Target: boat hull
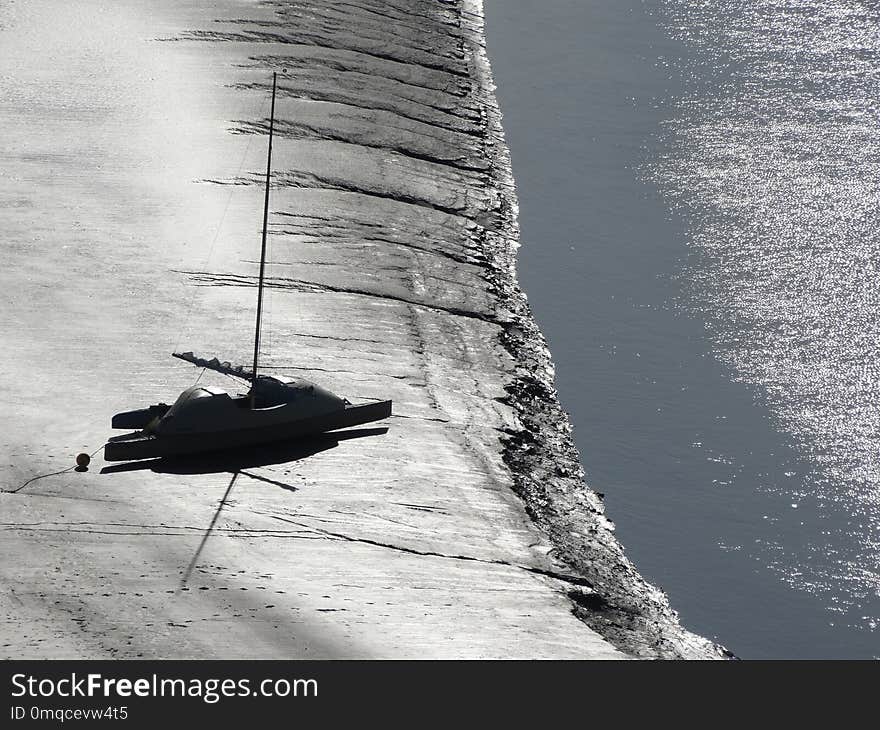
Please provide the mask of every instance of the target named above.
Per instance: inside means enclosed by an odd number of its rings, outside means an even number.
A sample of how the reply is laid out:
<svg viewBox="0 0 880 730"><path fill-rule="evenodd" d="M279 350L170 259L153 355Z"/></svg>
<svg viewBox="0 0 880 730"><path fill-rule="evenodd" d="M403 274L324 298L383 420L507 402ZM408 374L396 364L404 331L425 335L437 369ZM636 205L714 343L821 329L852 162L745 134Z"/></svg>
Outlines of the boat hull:
<svg viewBox="0 0 880 730"><path fill-rule="evenodd" d="M124 412L116 414L112 417L111 427L115 429L143 429L152 421L165 415L171 406L163 403L151 406L145 409Z"/></svg>
<svg viewBox="0 0 880 730"><path fill-rule="evenodd" d="M156 435L140 432L111 438L104 447L104 460L109 461L124 461L190 454L231 449L300 438L381 420L391 415L391 400L362 405L347 406L342 410L328 414L294 421L288 423L255 428L206 432L195 434Z"/></svg>

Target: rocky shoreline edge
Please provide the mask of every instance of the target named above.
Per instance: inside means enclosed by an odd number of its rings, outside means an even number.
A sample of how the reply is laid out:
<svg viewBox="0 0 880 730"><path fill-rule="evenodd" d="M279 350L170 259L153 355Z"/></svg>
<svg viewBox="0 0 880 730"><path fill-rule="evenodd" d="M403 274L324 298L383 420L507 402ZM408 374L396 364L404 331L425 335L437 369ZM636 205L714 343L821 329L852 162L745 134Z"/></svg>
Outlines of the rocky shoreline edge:
<svg viewBox="0 0 880 730"><path fill-rule="evenodd" d="M508 432L502 439L504 460L513 477L514 489L532 520L547 534L554 548L550 556L585 582L571 585L567 591L574 615L619 649L638 658L689 659L733 658L731 651L683 628L664 593L643 579L615 537L613 523L606 517L601 495L586 484L584 471L573 439L570 420L557 398L551 354L536 323L516 275L517 250L519 246L518 205L509 153L504 137L501 112L494 93L495 86L486 50L482 0L462 0L462 34L470 53L471 74L478 83L474 91L484 115L486 157L498 196L494 229L483 229L489 275L487 279L497 300L502 326L501 342L517 365L504 402L513 407L522 429Z"/></svg>

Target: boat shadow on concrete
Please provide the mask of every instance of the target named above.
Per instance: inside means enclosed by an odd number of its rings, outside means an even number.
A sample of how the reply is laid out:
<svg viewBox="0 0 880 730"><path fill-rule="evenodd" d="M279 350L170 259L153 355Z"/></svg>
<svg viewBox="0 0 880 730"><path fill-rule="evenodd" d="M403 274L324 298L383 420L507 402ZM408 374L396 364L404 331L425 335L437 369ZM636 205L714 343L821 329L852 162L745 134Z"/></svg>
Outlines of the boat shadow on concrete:
<svg viewBox="0 0 880 730"><path fill-rule="evenodd" d="M211 474L227 472L234 474L243 473L249 477L292 491L298 491L295 487L243 470L279 464L295 462L337 447L343 441L386 434L388 427L356 429L316 435L290 442L280 442L236 449L183 456L166 457L116 464L102 468L100 474L109 474L147 470L164 474Z"/></svg>
<svg viewBox="0 0 880 730"><path fill-rule="evenodd" d="M231 473L232 477L194 554L182 576L180 587L185 588L200 559L204 547L213 530L235 484L238 477L242 474L252 479L270 484L292 492L298 491L297 487L251 472L246 469L298 461L336 447L343 441L384 434L388 431L387 427L353 429L316 435L290 442L281 442L218 452L207 452L196 455L159 458L118 464L105 467L99 473L106 474L146 470L167 474L213 474L226 472Z"/></svg>

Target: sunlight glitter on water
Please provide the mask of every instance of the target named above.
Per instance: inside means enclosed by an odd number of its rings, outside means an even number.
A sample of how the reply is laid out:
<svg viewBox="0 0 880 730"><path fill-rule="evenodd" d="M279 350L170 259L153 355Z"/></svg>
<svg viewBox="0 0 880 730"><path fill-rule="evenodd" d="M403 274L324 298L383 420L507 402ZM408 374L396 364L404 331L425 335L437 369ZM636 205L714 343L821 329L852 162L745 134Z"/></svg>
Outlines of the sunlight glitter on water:
<svg viewBox="0 0 880 730"><path fill-rule="evenodd" d="M791 480L791 503L814 510L816 518L782 527L766 520L766 538L752 549L757 559L774 569L789 583L819 596L847 622L873 631L880 613L880 240L877 223L880 194L880 8L854 1L808 3L777 0L750 2L665 0L662 20L670 31L694 49L697 63L684 71L690 80L690 95L675 102L666 131L669 154L651 161L648 174L661 186L672 208L686 218L692 254L686 274L694 294L688 305L705 318L719 358L769 406L779 429L787 433L813 469Z"/></svg>

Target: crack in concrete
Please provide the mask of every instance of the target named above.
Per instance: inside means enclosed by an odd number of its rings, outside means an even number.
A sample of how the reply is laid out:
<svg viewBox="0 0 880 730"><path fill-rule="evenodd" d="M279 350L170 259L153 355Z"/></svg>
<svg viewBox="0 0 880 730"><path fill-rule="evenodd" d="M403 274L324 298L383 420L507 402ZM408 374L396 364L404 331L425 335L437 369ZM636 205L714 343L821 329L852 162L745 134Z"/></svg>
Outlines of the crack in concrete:
<svg viewBox="0 0 880 730"><path fill-rule="evenodd" d="M460 254L447 250L426 247L418 244L376 235L358 235L356 231L346 231L346 233L331 233L325 229L317 231L313 229L286 227L284 223L270 223L270 235L291 235L298 236L307 241L320 244L325 243L328 237L358 246L360 242L378 243L403 248L425 254L448 259L460 264L483 268L485 261L478 253ZM273 215L285 215L279 211L273 211ZM310 264L314 262L300 262ZM335 263L330 265L340 265Z"/></svg>
<svg viewBox="0 0 880 730"><path fill-rule="evenodd" d="M275 174L272 186L322 190L335 190L414 206L462 218L481 225L485 225L485 217L491 214L481 210L469 211L467 202L456 206L430 200L426 197L400 192L392 192L378 188L372 189L347 179L311 172L290 171ZM239 176L227 179L209 178L200 178L198 182L221 185L261 185L265 183L259 173L255 172L248 177ZM467 201L469 191L462 180L457 185L450 181L449 186L454 189L458 189Z"/></svg>
<svg viewBox="0 0 880 730"><path fill-rule="evenodd" d="M319 66L339 75L352 75L371 81L378 79L421 92L427 92L432 99L436 93L452 97L452 104L438 109L449 113L454 109L463 109L473 112L472 120L481 120L482 116L475 107L469 105L470 84L459 77L449 75L439 70L413 77L405 63L388 62L376 66L357 54L342 50L332 55L325 53L334 50L320 48L316 46L301 46L299 50L311 55L267 54L249 56L249 60L255 63L258 68L276 68L283 67L310 70ZM240 64L248 69L254 65ZM262 83L261 88L268 89L268 85ZM408 100L418 101L411 97L403 96ZM429 106L430 102L421 102Z"/></svg>
<svg viewBox="0 0 880 730"><path fill-rule="evenodd" d="M428 86L385 74L360 70L337 59L310 58L311 65L306 65L306 59L292 56L275 56L270 63L274 67L284 67L298 71L295 77L283 76L277 87L278 94L294 98L306 98L334 103L371 112L386 111L400 118L422 123L437 128L478 137L484 132L483 119L476 108L467 106L466 92L446 86ZM238 82L229 88L268 92L271 86L260 82ZM358 96L367 90L372 91L373 96ZM268 56L250 57L253 62ZM331 72L318 71L318 66ZM419 116L412 114L416 110L420 112Z"/></svg>
<svg viewBox="0 0 880 730"><path fill-rule="evenodd" d="M475 319L501 327L506 324L491 314L436 304L413 300L403 296L329 284L282 277L273 277L264 279L264 286L272 288L300 291L340 293L394 301L452 315ZM225 286L240 286L257 287L257 277L240 274L230 274L181 270L171 271L189 276L191 280L208 285Z"/></svg>
<svg viewBox="0 0 880 730"><path fill-rule="evenodd" d="M435 63L425 60L418 62L405 56L337 44L314 34L303 33L287 35L262 31L225 32L200 30L185 31L177 36L157 39L166 42L193 41L259 43L274 43L286 45L303 45L344 51L383 61L389 61L432 71L439 71L465 79L469 76L467 69L456 69L444 64ZM255 24L252 20L248 24Z"/></svg>
<svg viewBox="0 0 880 730"><path fill-rule="evenodd" d="M343 541L359 543L414 555L502 566L514 568L577 586L592 588L592 584L587 580L579 576L520 563L516 563L500 559L490 559L458 554L450 554L407 547L365 538L358 538L277 516L274 519L308 529Z"/></svg>
<svg viewBox="0 0 880 730"><path fill-rule="evenodd" d="M0 529L11 531L52 532L72 532L102 534L188 537L204 531L204 527L185 525L163 525L128 523L95 523L78 521L72 522L0 523ZM255 528L224 528L214 528L214 532L232 535L253 536L262 536L263 534L289 536L287 532ZM98 528L115 528L124 528L117 530ZM252 474L246 474L254 478Z"/></svg>
<svg viewBox="0 0 880 730"><path fill-rule="evenodd" d="M24 527L20 528L6 528L10 530L14 530L30 532L55 533L61 533L65 534L76 533L102 535L131 536L158 537L192 537L191 533L183 532L173 532L133 530L129 531L119 530L113 530L49 528L33 528ZM305 535L299 535L282 531L251 529L222 528L213 531L217 533L236 538L263 538L306 539L316 539ZM202 528L190 528L194 529L204 529Z"/></svg>
<svg viewBox="0 0 880 730"><path fill-rule="evenodd" d="M453 422L449 419L445 419L432 417L421 416L405 415L394 413L388 418L412 419L444 423L444 424Z"/></svg>
<svg viewBox="0 0 880 730"><path fill-rule="evenodd" d="M337 268L347 275L352 268L358 269L357 263L353 266L351 261L317 261L311 260L289 261L266 260L267 266L296 268L322 267ZM394 272L401 275L401 279L405 281L414 275L414 269L418 267L418 254L409 253L408 264L388 264L380 266L373 266L373 272ZM439 282L455 287L467 288L481 290L480 286L466 281L464 277L454 278L444 277L434 271L418 271L433 283ZM259 261L248 259L242 259L243 263L259 264ZM473 275L483 277L477 266ZM322 284L318 286L326 286Z"/></svg>
<svg viewBox="0 0 880 730"><path fill-rule="evenodd" d="M337 131L328 126L322 128L303 122L280 121L277 125L277 136L293 139L321 139L364 148L395 152L403 157L433 164L444 166L471 173L481 173L487 169L486 165L467 161L475 158L472 151L469 158L466 148L457 156L438 156L439 152L434 154L419 151L414 144L385 140L355 139L351 132ZM238 134L259 134L264 135L268 133L268 122L236 121L231 131ZM434 136L421 135L415 130L400 127L396 127L401 133L411 136L414 140L420 137L428 137L439 143L452 147L452 143L443 141Z"/></svg>

